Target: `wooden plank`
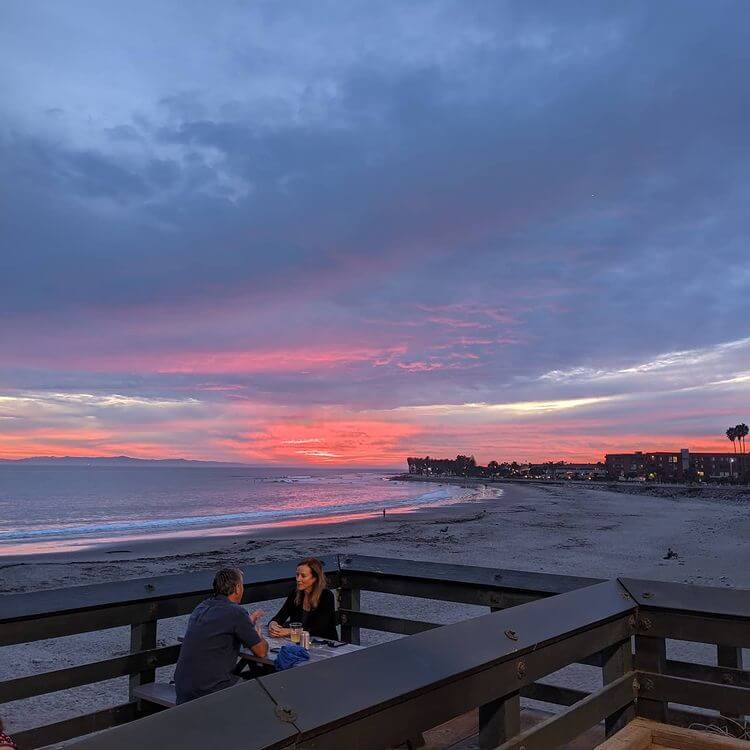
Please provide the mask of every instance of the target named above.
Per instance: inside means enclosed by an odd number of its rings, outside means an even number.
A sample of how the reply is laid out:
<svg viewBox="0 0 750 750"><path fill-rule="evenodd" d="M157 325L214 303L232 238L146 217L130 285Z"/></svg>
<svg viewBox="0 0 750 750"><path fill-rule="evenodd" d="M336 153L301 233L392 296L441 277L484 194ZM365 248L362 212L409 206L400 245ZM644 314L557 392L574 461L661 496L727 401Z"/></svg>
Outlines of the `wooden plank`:
<svg viewBox="0 0 750 750"><path fill-rule="evenodd" d="M479 722L479 750L494 750L500 744L519 734L520 730L520 693L515 692L486 704L479 706L478 718Z"/></svg>
<svg viewBox="0 0 750 750"><path fill-rule="evenodd" d="M360 644L360 627L354 621L348 613L352 614L360 610L360 589L353 586L351 579L347 576L342 576L338 595L339 617L341 625L341 637L343 641L353 644Z"/></svg>
<svg viewBox="0 0 750 750"><path fill-rule="evenodd" d="M746 589L702 586L672 582L625 578L617 578L628 591L641 608L677 612L685 612L710 617L724 617L750 621L750 590Z"/></svg>
<svg viewBox="0 0 750 750"><path fill-rule="evenodd" d="M615 735L599 746L596 750L649 750L649 748L667 748L671 750L746 750L748 746L746 741L693 730L680 728L642 719L636 719Z"/></svg>
<svg viewBox="0 0 750 750"><path fill-rule="evenodd" d="M30 620L35 618L99 608L118 607L127 604L153 602L178 597L206 596L210 594L214 571L161 576L15 594L0 596L0 625L17 620ZM270 583L293 582L296 561L276 562L250 565L243 568L246 589L243 603L258 601L250 596L254 588ZM338 557L334 555L321 558L327 578L338 577Z"/></svg>
<svg viewBox="0 0 750 750"><path fill-rule="evenodd" d="M131 652L139 652L152 649L156 647L157 630L157 620L151 620L146 622L131 624L130 648ZM153 667L149 667L138 672L131 674L129 678L129 697L131 701L134 700L134 693L136 688L145 683L153 683L155 678L155 671Z"/></svg>
<svg viewBox="0 0 750 750"><path fill-rule="evenodd" d="M737 670L741 670L743 666L743 649L732 646L717 645L717 665L720 667L726 667ZM729 714L729 717L738 720L742 720L744 715L736 714ZM747 709L750 711L750 707Z"/></svg>
<svg viewBox="0 0 750 750"><path fill-rule="evenodd" d="M173 684L152 682L147 684L136 686L133 690L133 699L138 700L145 701L166 707L174 707L177 703L176 690Z"/></svg>
<svg viewBox="0 0 750 750"><path fill-rule="evenodd" d="M277 707L256 680L250 680L231 688L220 691L74 742L69 747L78 750L161 750L173 748L184 750L202 750L219 746L224 750L279 750L292 747L297 733L295 726Z"/></svg>
<svg viewBox="0 0 750 750"><path fill-rule="evenodd" d="M735 685L742 687L750 687L750 671L680 661L667 659L664 673L673 676L722 684Z"/></svg>
<svg viewBox="0 0 750 750"><path fill-rule="evenodd" d="M589 696L589 692L576 689L559 686L543 682L534 682L522 688L520 691L522 697L556 705L570 706Z"/></svg>
<svg viewBox="0 0 750 750"><path fill-rule="evenodd" d="M96 609L39 617L26 621L17 620L0 625L0 646L27 642L88 632L152 620L169 618L189 614L208 594L202 593L196 595ZM250 590L245 589L245 601L264 601L285 596L292 584L290 580L272 584L258 584Z"/></svg>
<svg viewBox="0 0 750 750"><path fill-rule="evenodd" d="M213 571L154 577L0 596L0 646L80 633L187 614L211 592ZM246 566L244 570L246 584L243 603L269 600L286 595L288 588L293 582L295 560ZM322 559L327 577L333 586L339 585L338 556L327 556Z"/></svg>
<svg viewBox="0 0 750 750"><path fill-rule="evenodd" d="M748 745L746 741L728 737L724 737L714 734L682 728L673 727L669 725L649 722L648 726L652 734L652 741L656 744L660 744L676 750L747 750Z"/></svg>
<svg viewBox="0 0 750 750"><path fill-rule="evenodd" d="M664 671L666 660L666 643L664 638L656 638L647 636L635 635L635 666L638 671L646 671L652 673L660 673ZM664 699L658 700L647 695L639 694L636 708L637 716L661 722L666 720L667 701Z"/></svg>
<svg viewBox="0 0 750 750"><path fill-rule="evenodd" d="M441 626L441 624L363 612L344 609L340 609L339 613L342 623L346 623L359 628L406 635L411 635Z"/></svg>
<svg viewBox="0 0 750 750"><path fill-rule="evenodd" d="M17 620L0 624L0 646L23 643L129 625L134 622L141 622L151 619L158 619L188 614L206 597L202 594L187 598L177 598L170 600L147 602L108 607L104 609L81 611L68 614L55 614L47 616L37 616L27 621Z"/></svg>
<svg viewBox="0 0 750 750"><path fill-rule="evenodd" d="M504 592L500 587L478 587L473 584L443 580L431 580L399 578L357 572L346 574L345 578L357 589L390 594L484 606L501 609L531 602L541 598L539 594L517 594Z"/></svg>
<svg viewBox="0 0 750 750"><path fill-rule="evenodd" d="M447 581L479 587L487 587L531 594L537 598L541 595L551 596L603 582L603 579L471 566L356 555L340 556L341 575L348 575L355 571L380 577L399 577L432 581Z"/></svg>
<svg viewBox="0 0 750 750"><path fill-rule="evenodd" d="M730 736L736 735L737 727L736 723L728 719L724 716L699 710L693 710L671 706L668 708L668 724L681 727L688 728L695 724L710 725L725 732Z"/></svg>
<svg viewBox="0 0 750 750"><path fill-rule="evenodd" d="M653 673L638 671L638 681L640 685L639 696L639 705L644 698L721 711L724 715L743 714L750 711L750 688L717 684Z"/></svg>
<svg viewBox="0 0 750 750"><path fill-rule="evenodd" d="M148 621L175 617L191 613L195 607L208 596L209 591L193 595L78 611L64 614L40 615L26 621L16 620L0 624L0 646L15 644L94 631ZM271 583L257 583L245 589L243 603L269 600L286 596L293 582L289 580ZM4 603L0 596L0 607Z"/></svg>
<svg viewBox="0 0 750 750"><path fill-rule="evenodd" d="M77 737L131 722L137 717L137 706L135 702L131 702L58 722L15 733L14 738L22 750L29 750L68 740Z"/></svg>
<svg viewBox="0 0 750 750"><path fill-rule="evenodd" d="M616 734L609 738L603 743L597 746L596 750L650 750L652 747L652 731L648 723L641 719L635 719L629 723Z"/></svg>
<svg viewBox="0 0 750 750"><path fill-rule="evenodd" d="M179 653L179 645L162 647L111 659L28 676L0 682L0 704L98 682L138 672L147 667L152 669L176 663Z"/></svg>
<svg viewBox="0 0 750 750"><path fill-rule="evenodd" d="M637 622L637 633L654 637L664 637L673 639L746 648L750 648L750 628L745 620L738 620L652 610L641 610Z"/></svg>
<svg viewBox="0 0 750 750"><path fill-rule="evenodd" d="M602 654L602 682L605 686L617 680L623 675L633 671L633 657L631 637L624 641L611 647ZM630 721L635 718L635 708L633 704L629 704L625 710L619 710L614 714L605 718L605 733L607 737L612 735L621 729Z"/></svg>
<svg viewBox="0 0 750 750"><path fill-rule="evenodd" d="M564 711L520 734L499 746L498 750L548 750L562 745L572 740L587 729L631 703L634 698L633 684L634 674L628 673Z"/></svg>

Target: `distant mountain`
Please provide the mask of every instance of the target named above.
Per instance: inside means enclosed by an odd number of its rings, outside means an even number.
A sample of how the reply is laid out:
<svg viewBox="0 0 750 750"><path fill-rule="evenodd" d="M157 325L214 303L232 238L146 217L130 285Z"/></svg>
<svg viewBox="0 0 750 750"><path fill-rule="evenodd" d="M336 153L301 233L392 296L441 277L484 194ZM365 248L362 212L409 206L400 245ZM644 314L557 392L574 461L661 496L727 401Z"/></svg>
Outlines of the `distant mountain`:
<svg viewBox="0 0 750 750"><path fill-rule="evenodd" d="M107 466L111 467L126 466L153 466L176 467L187 466L204 467L242 467L249 468L248 464L225 462L217 462L181 459L143 459L126 456L102 457L77 457L36 456L22 459L0 459L0 464L55 465L88 466Z"/></svg>

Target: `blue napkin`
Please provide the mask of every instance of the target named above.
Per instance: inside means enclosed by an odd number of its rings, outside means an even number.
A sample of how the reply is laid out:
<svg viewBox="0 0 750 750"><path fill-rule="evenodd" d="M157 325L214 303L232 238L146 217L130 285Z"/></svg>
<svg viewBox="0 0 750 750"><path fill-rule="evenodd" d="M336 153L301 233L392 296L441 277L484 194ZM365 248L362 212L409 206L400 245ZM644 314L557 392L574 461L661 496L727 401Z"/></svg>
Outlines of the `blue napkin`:
<svg viewBox="0 0 750 750"><path fill-rule="evenodd" d="M293 667L302 662L309 660L309 654L307 650L297 645L283 645L280 649L274 663L276 671L282 671Z"/></svg>

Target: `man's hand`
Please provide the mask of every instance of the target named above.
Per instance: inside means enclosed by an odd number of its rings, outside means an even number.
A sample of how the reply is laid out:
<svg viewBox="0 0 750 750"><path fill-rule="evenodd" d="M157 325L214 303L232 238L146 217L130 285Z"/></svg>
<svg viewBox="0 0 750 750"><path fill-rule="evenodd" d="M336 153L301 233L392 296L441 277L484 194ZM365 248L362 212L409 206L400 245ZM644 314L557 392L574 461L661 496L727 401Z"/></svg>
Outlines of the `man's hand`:
<svg viewBox="0 0 750 750"><path fill-rule="evenodd" d="M264 610L256 610L250 614L249 617L250 620L253 625L256 625L259 618L264 614Z"/></svg>

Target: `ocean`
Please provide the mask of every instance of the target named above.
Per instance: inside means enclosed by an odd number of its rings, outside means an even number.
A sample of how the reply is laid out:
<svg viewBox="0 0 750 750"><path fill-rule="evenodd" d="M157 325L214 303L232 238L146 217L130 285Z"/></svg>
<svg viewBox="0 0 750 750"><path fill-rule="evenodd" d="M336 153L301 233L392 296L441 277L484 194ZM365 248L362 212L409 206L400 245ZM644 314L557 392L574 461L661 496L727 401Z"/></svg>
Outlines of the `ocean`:
<svg viewBox="0 0 750 750"><path fill-rule="evenodd" d="M332 469L269 469L265 468L130 466L116 467L80 466L0 465L0 556L76 550L108 542L182 536L203 536L236 533L254 528L363 518L383 512L403 512L459 501L465 491L458 487L386 481L388 474L382 472Z"/></svg>

